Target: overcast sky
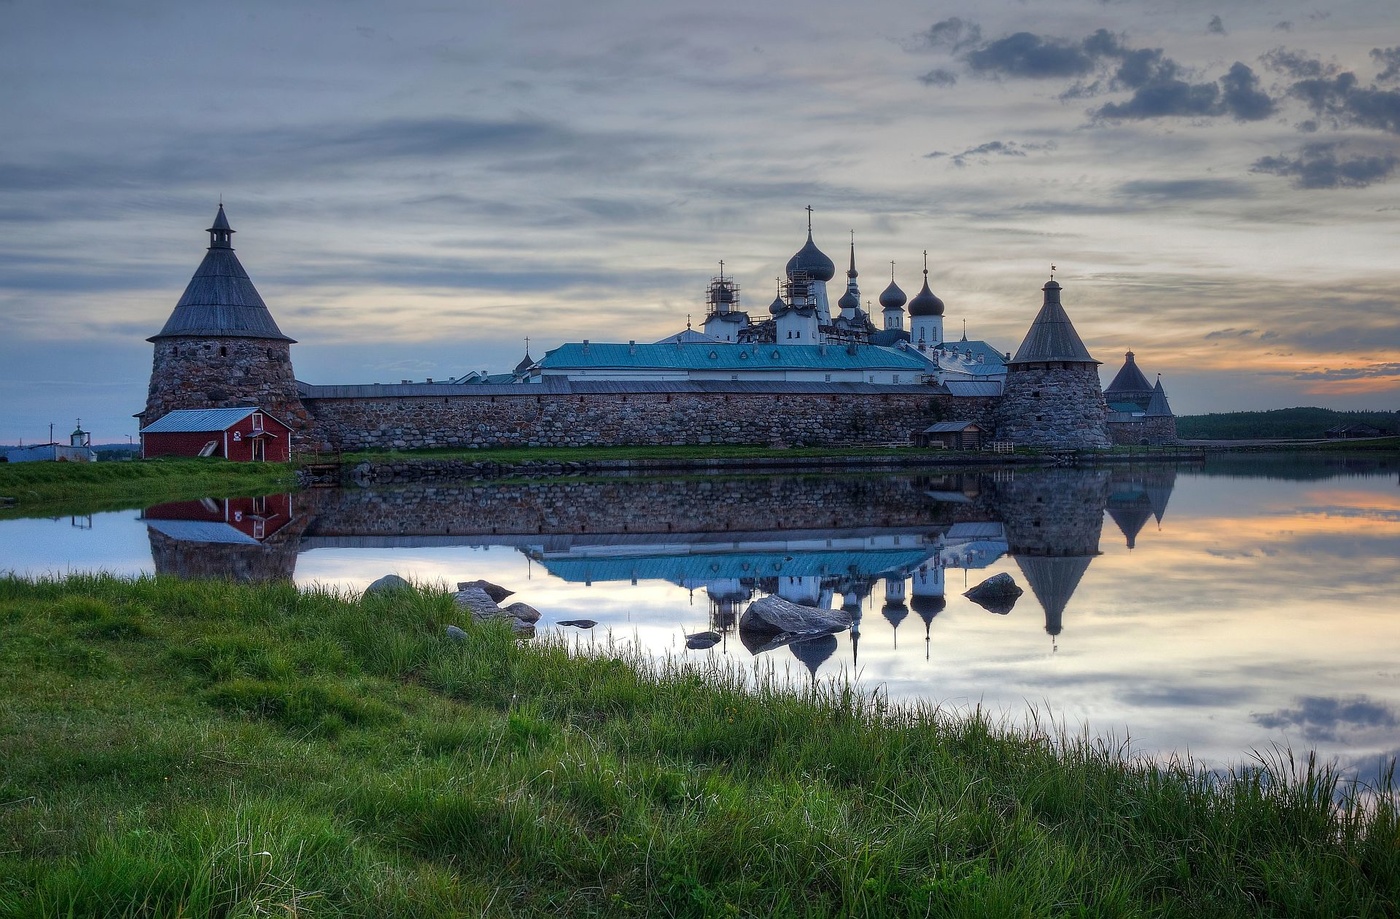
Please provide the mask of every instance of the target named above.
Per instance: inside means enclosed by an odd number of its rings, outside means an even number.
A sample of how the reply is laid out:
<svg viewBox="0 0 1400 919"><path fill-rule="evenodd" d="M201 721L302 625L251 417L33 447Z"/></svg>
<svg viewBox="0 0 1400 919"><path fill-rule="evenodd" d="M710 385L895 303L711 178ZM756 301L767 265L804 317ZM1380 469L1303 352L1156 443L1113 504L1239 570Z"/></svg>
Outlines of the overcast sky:
<svg viewBox="0 0 1400 919"><path fill-rule="evenodd" d="M241 259L293 346L297 377L310 383L385 382L510 369L528 346L535 357L567 340L653 340L702 319L704 287L722 259L741 284L746 308L763 311L786 260L804 242L807 205L813 206L816 242L843 268L853 229L864 298L875 300L891 272L911 295L928 249L931 286L947 303L947 330L1014 351L1034 315L1053 262L1069 314L1109 380L1130 347L1150 380L1159 372L1178 414L1305 405L1399 409L1400 37L1393 0L988 0L944 2L464 2L88 2L0 0L0 303L0 443L41 440L80 417L100 442L125 440L145 399L151 344L199 262L222 195Z"/></svg>

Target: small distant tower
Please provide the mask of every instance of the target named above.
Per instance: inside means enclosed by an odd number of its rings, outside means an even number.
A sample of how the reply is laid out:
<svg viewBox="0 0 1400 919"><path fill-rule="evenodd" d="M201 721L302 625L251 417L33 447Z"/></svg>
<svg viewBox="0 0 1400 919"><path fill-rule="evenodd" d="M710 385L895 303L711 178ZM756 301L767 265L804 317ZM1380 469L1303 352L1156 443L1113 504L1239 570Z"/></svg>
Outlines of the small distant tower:
<svg viewBox="0 0 1400 919"><path fill-rule="evenodd" d="M838 301L838 305L841 310L840 317L850 323L855 323L860 314L860 292L858 284L858 273L855 263L855 254L853 232L852 234L849 268L847 272L848 283L846 291Z"/></svg>
<svg viewBox="0 0 1400 919"><path fill-rule="evenodd" d="M911 321L910 342L921 351L932 349L943 342L943 316L945 308L943 301L931 291L928 281L927 250L924 250L923 287L908 303L908 311Z"/></svg>
<svg viewBox="0 0 1400 919"><path fill-rule="evenodd" d="M899 331L904 329L904 307L907 301L906 295L894 280L894 262L891 261L891 278L890 283L880 296L879 301L882 307L883 329Z"/></svg>
<svg viewBox="0 0 1400 919"><path fill-rule="evenodd" d="M231 239L233 232L221 203L211 228L209 249L161 331L147 340L155 346L146 408L137 416L143 428L173 410L258 406L297 430L307 427L311 420L299 398L290 355L292 340L281 332L233 250Z"/></svg>
<svg viewBox="0 0 1400 919"><path fill-rule="evenodd" d="M1052 278L1045 284L1043 305L1016 354L1009 362L1003 397L996 416L997 439L1022 445L1061 450L1105 449L1111 446L1106 420L1106 406L1098 373L1099 362L1090 355L1074 328L1061 303L1061 285Z"/></svg>
<svg viewBox="0 0 1400 919"><path fill-rule="evenodd" d="M82 430L80 419L78 419L75 429L70 436L70 446L78 448L87 448L91 446L90 441L90 433Z"/></svg>
<svg viewBox="0 0 1400 919"><path fill-rule="evenodd" d="M707 314L703 324L704 333L727 342L739 342L739 332L749 326L749 316L740 310L739 285L730 277L726 277L723 272L724 263L720 261L720 274L711 279L707 292Z"/></svg>

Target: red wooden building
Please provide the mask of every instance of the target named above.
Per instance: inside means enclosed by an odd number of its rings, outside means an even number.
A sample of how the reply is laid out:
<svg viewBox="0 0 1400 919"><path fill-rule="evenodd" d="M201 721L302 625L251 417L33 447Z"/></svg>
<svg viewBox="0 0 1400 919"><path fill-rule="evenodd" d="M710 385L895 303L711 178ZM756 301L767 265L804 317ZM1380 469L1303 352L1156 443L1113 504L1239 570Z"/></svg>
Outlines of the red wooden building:
<svg viewBox="0 0 1400 919"><path fill-rule="evenodd" d="M243 462L287 462L291 454L291 428L257 407L174 410L140 431L143 458L170 456L216 456Z"/></svg>
<svg viewBox="0 0 1400 919"><path fill-rule="evenodd" d="M167 503L147 508L141 515L148 525L173 538L189 542L235 543L253 541L260 542L276 533L291 522L293 515L292 496L286 493L266 496L199 500Z"/></svg>

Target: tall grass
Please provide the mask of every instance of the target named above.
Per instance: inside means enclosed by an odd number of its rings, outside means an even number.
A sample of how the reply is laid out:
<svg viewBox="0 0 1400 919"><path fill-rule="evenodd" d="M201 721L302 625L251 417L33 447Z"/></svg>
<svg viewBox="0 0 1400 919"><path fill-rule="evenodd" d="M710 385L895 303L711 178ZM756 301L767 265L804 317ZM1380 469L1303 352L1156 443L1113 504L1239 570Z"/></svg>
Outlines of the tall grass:
<svg viewBox="0 0 1400 919"><path fill-rule="evenodd" d="M1066 734L1045 720L1012 725L984 714L889 704L828 684L797 695L734 670L704 671L672 661L654 665L613 652L575 658L550 640L520 645L506 629L473 625L441 593L417 590L364 599L296 588L77 576L62 580L0 582L0 916L524 916L1395 915L1400 908L1400 829L1393 791L1349 788L1326 766L1274 755L1226 775L1136 761L1122 747ZM463 643L444 638L447 623L467 630Z"/></svg>

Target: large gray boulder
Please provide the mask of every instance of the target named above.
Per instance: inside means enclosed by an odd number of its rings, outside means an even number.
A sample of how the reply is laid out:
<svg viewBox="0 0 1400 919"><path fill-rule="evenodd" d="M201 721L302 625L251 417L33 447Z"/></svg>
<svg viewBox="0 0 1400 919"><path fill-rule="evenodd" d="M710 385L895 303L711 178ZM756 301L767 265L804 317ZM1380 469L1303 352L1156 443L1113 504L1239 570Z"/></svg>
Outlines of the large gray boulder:
<svg viewBox="0 0 1400 919"><path fill-rule="evenodd" d="M388 574L372 582L365 590L363 596L368 596L393 593L399 591L413 589L413 585L405 579L395 574Z"/></svg>
<svg viewBox="0 0 1400 919"><path fill-rule="evenodd" d="M533 623L537 622L541 617L541 613L536 609L529 605L522 602L515 602L504 608L505 612L511 615L515 618L524 622Z"/></svg>
<svg viewBox="0 0 1400 919"><path fill-rule="evenodd" d="M479 588L485 592L493 602L498 603L513 595L513 591L484 580L478 580L467 582L459 582L457 586L459 591L474 587Z"/></svg>
<svg viewBox="0 0 1400 919"><path fill-rule="evenodd" d="M714 647L722 640L721 634L712 630L686 635L686 648L692 650L705 650Z"/></svg>
<svg viewBox="0 0 1400 919"><path fill-rule="evenodd" d="M770 635L775 637L792 636L792 641L802 636L814 636L842 631L851 627L853 620L850 614L843 610L823 609L796 604L776 596L766 596L751 603L740 618L739 629L741 633L746 632Z"/></svg>
<svg viewBox="0 0 1400 919"><path fill-rule="evenodd" d="M454 601L458 606L467 609L475 621L496 620L507 620L518 637L529 638L535 634L534 622L539 619L539 613L524 603L516 603L503 610L487 590L486 586L496 587L483 581L459 582L459 588L454 597ZM504 591L503 597L514 593L497 587L496 592Z"/></svg>
<svg viewBox="0 0 1400 919"><path fill-rule="evenodd" d="M1003 615L1009 613L1024 590L1017 585L1011 575L1004 572L990 577L964 593L964 596L991 612Z"/></svg>

